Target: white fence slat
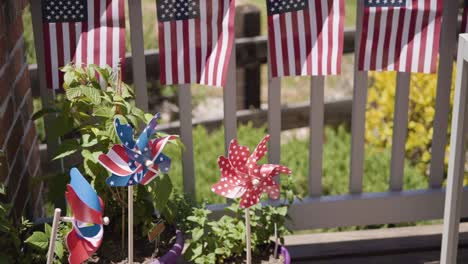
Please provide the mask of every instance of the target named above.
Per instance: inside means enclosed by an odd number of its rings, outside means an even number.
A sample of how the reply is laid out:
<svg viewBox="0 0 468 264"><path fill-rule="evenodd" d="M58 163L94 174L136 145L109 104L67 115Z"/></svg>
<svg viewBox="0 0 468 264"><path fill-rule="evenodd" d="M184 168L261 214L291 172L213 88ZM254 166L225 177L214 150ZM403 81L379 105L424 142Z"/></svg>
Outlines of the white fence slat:
<svg viewBox="0 0 468 264"><path fill-rule="evenodd" d="M129 12L129 19L130 25L131 45L133 68L133 77L135 89L135 101L137 106L147 113L148 110L148 96L146 78L146 68L144 50L143 24L142 19L142 11L141 0L128 0Z"/></svg>
<svg viewBox="0 0 468 264"><path fill-rule="evenodd" d="M458 46L457 69L456 85L452 118L452 125L450 143L450 154L448 171L447 190L445 200L444 223L441 256L441 264L448 264L456 263L457 258L458 238L458 233L462 202L463 181L465 165L466 138L468 130L468 34L461 34Z"/></svg>
<svg viewBox="0 0 468 264"><path fill-rule="evenodd" d="M225 154L228 154L229 145L230 141L236 137L237 123L237 118L236 114L237 110L237 101L236 72L236 48L234 44L233 46L227 75L226 84L223 91L224 109L224 127L225 149Z"/></svg>
<svg viewBox="0 0 468 264"><path fill-rule="evenodd" d="M454 50L456 49L458 14L458 1L445 1L444 8L440 45L440 49L436 100L431 151L432 156L431 161L429 180L429 185L433 188L441 188L445 172L445 159L447 139L447 135L450 106L450 88L452 84L453 60Z"/></svg>
<svg viewBox="0 0 468 264"><path fill-rule="evenodd" d="M281 78L270 78L269 82L268 91L268 132L271 136L269 144L268 155L269 162L273 164L279 164L281 155L280 156L281 146L281 110Z"/></svg>
<svg viewBox="0 0 468 264"><path fill-rule="evenodd" d="M350 180L349 187L350 193L362 193L363 164L364 160L365 128L365 118L367 98L367 87L368 77L367 72L358 70L359 46L360 40L359 38L362 30L362 18L364 6L364 1L358 1L357 8L357 16L355 42L355 62L353 92L352 117L352 126L351 130L352 134L351 142L350 173Z"/></svg>
<svg viewBox="0 0 468 264"><path fill-rule="evenodd" d="M315 76L311 78L310 97L310 121L309 125L310 129L309 162L309 180L308 184L309 188L309 196L320 196L322 193L322 176L323 154L323 149L324 105L324 76Z"/></svg>
<svg viewBox="0 0 468 264"><path fill-rule="evenodd" d="M395 191L401 191L403 186L403 179L405 155L405 148L408 123L408 115L409 93L410 81L411 73L397 73L397 84L396 89L393 125L392 151L390 172L390 190Z"/></svg>
<svg viewBox="0 0 468 264"><path fill-rule="evenodd" d="M195 197L195 182L194 163L193 146L192 123L192 97L190 88L191 88L189 84L183 84L178 87L179 114L180 122L180 134L182 142L185 146L185 150L182 150L182 157L183 179L183 188L184 192L189 194Z"/></svg>

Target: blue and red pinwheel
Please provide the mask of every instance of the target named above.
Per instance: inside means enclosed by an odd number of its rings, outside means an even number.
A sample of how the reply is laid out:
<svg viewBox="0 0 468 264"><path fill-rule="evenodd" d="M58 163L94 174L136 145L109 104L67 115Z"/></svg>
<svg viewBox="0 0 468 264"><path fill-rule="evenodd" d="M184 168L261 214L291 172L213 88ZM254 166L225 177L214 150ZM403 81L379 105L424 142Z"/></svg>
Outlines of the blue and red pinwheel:
<svg viewBox="0 0 468 264"><path fill-rule="evenodd" d="M160 115L157 113L143 131L135 142L133 135L134 131L130 124L121 124L118 118L115 119L115 130L122 144L114 145L107 154L101 154L98 159L101 165L112 173L110 177L106 179L106 183L110 186L114 187L121 186L128 186L137 184L141 184L145 185L158 176L159 172L167 173L170 168L171 162L170 158L163 154L162 150L168 142L178 137L173 135L151 139L155 133L158 119Z"/></svg>
<svg viewBox="0 0 468 264"><path fill-rule="evenodd" d="M71 208L73 214L72 229L66 237L66 243L69 250L69 263L74 264L81 263L89 258L101 245L103 237L103 214L104 206L102 201L96 192L76 168L72 168L70 172L71 182L67 185L66 198Z"/></svg>

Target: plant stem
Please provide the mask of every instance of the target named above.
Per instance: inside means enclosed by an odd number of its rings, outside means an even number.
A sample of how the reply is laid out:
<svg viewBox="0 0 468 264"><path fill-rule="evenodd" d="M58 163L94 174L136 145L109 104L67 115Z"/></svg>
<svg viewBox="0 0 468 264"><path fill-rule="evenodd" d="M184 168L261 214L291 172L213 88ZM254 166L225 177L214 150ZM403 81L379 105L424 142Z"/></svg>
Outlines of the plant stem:
<svg viewBox="0 0 468 264"><path fill-rule="evenodd" d="M275 221L274 228L275 243L274 252L274 256L275 260L277 258L277 254L279 242L277 228L277 224Z"/></svg>
<svg viewBox="0 0 468 264"><path fill-rule="evenodd" d="M247 264L251 264L252 263L251 248L251 235L250 216L250 210L251 209L247 208L245 210L246 232L246 254L247 258L246 261Z"/></svg>

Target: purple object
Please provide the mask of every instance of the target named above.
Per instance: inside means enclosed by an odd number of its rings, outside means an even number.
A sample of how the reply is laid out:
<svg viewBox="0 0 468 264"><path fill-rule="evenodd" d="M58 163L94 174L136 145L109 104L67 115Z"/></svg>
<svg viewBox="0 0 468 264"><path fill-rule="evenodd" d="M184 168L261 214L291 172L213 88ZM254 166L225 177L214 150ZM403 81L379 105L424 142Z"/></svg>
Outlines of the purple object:
<svg viewBox="0 0 468 264"><path fill-rule="evenodd" d="M289 253L286 247L282 246L280 246L280 250L282 257L283 255L284 260L284 264L290 264L291 262L291 258Z"/></svg>
<svg viewBox="0 0 468 264"><path fill-rule="evenodd" d="M175 264L177 261L178 257L182 255L182 251L184 246L184 238L182 233L180 230L176 230L176 239L175 243L171 249L164 255L157 260L151 263L152 264Z"/></svg>

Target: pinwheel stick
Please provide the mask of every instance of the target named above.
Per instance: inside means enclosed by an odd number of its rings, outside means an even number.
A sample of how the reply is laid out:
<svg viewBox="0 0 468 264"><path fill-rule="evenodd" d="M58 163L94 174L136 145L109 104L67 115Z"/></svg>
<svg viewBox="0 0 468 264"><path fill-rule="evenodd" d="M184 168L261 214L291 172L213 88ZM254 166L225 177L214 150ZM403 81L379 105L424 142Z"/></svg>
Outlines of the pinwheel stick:
<svg viewBox="0 0 468 264"><path fill-rule="evenodd" d="M53 220L51 233L49 247L47 255L47 264L51 264L54 258L54 253L56 241L57 237L58 227L61 221L64 222L69 222L69 223L74 221L74 217L61 217L61 210L60 208L56 208L54 212L54 216ZM110 222L110 221L108 217L103 217L103 224L107 226Z"/></svg>
<svg viewBox="0 0 468 264"><path fill-rule="evenodd" d="M129 264L133 264L133 210L134 212L133 203L133 186L131 185L129 186L128 187L128 262Z"/></svg>
<svg viewBox="0 0 468 264"><path fill-rule="evenodd" d="M61 210L60 208L56 208L54 214L53 222L52 227L50 240L49 247L47 255L47 264L51 264L54 258L54 252L56 240L56 235L58 230L58 226L60 221Z"/></svg>
<svg viewBox="0 0 468 264"><path fill-rule="evenodd" d="M247 208L245 210L246 232L246 248L247 264L251 264L252 260L251 251L251 234L250 215L250 210L251 209Z"/></svg>

